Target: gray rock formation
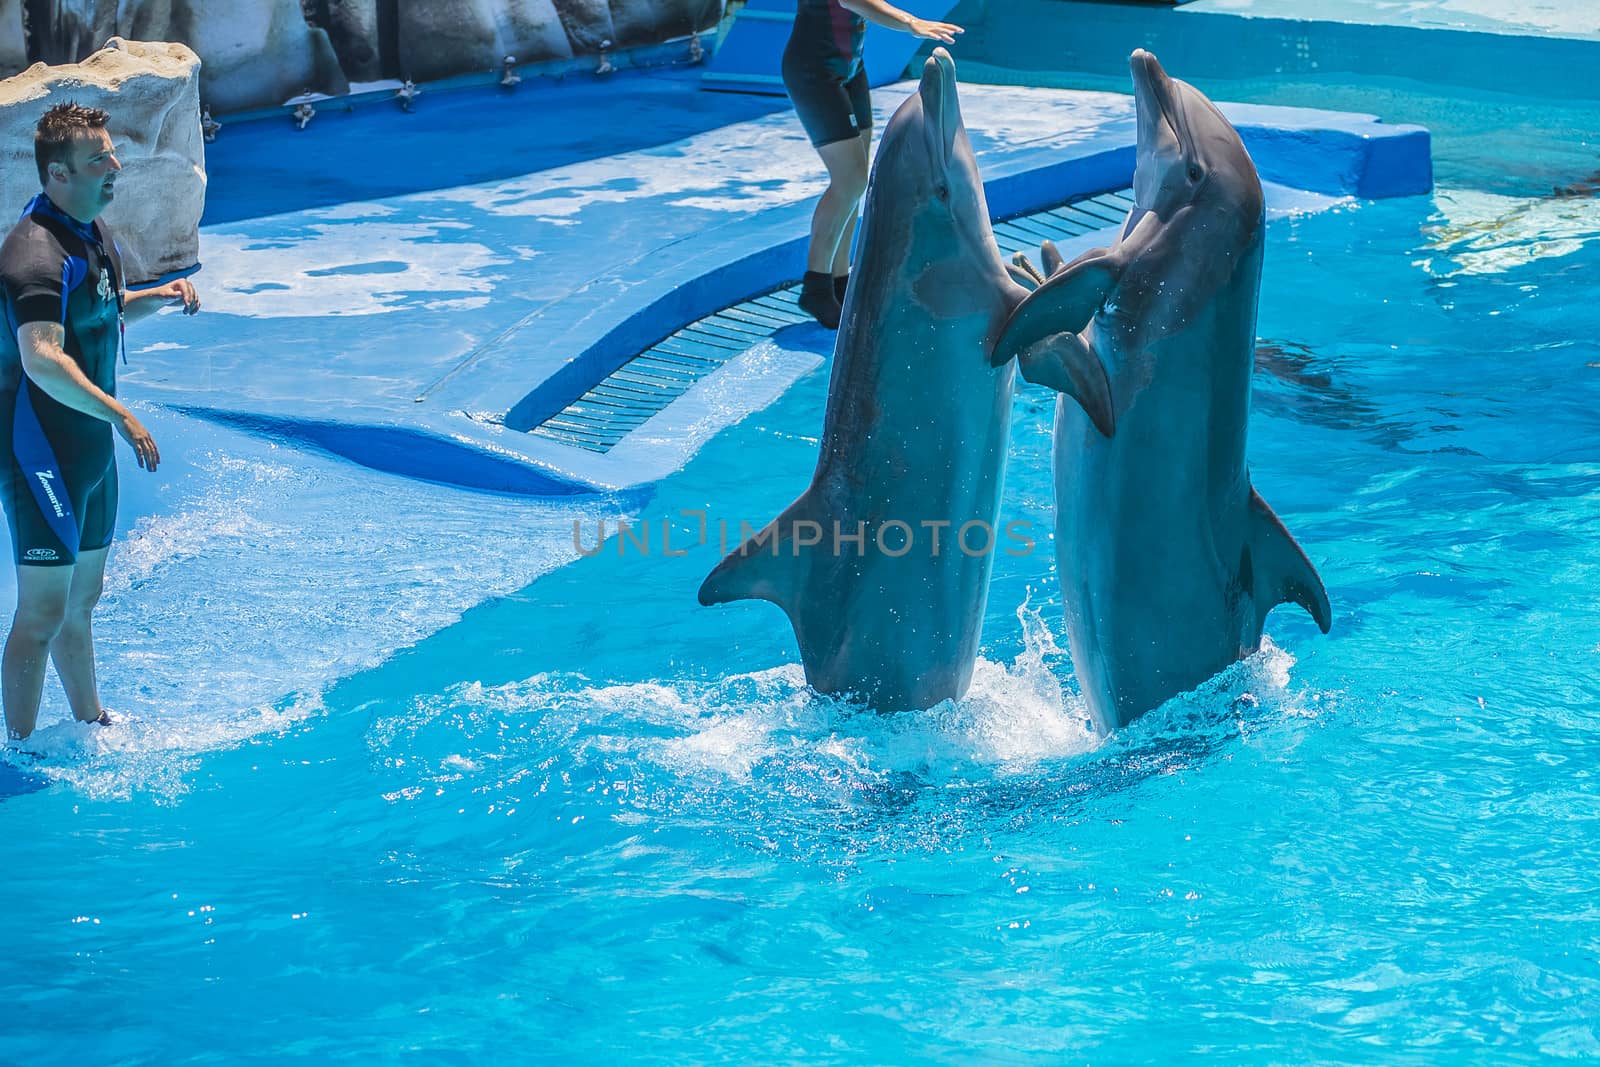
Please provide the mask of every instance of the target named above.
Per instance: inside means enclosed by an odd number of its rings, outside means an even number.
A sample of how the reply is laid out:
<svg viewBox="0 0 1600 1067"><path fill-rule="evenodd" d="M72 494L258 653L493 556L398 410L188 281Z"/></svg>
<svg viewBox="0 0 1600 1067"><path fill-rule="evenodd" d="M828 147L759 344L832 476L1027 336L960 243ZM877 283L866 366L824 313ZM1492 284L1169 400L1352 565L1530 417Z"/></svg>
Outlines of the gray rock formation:
<svg viewBox="0 0 1600 1067"><path fill-rule="evenodd" d="M202 56L201 96L216 114L276 105L307 90L337 95L348 91L350 83L409 78L419 82L471 72L499 71L505 55L515 55L520 63L535 63L597 53L610 42L609 49L633 48L712 28L721 16L724 0L0 0L0 77L18 71L30 61L63 64L79 61L111 36L185 42Z"/></svg>
<svg viewBox="0 0 1600 1067"><path fill-rule="evenodd" d="M198 226L204 203L205 182L203 146L199 122L199 56L182 44L133 42L112 38L107 47L78 64L50 67L40 63L0 83L0 215L10 223L40 188L33 153L33 132L39 118L51 105L68 100L110 113L109 131L124 171L117 184L117 196L103 216L117 234L129 281L142 281L194 265L198 259Z"/></svg>
<svg viewBox="0 0 1600 1067"><path fill-rule="evenodd" d="M399 56L402 75L418 81L430 80L468 71L487 71L498 67L503 56L514 53L522 61L570 57L574 54L553 0L435 0L429 3L404 5L399 15Z"/></svg>
<svg viewBox="0 0 1600 1067"><path fill-rule="evenodd" d="M113 36L150 41L185 42L204 59L200 90L205 101L218 113L275 104L309 89L333 94L347 91L348 85L325 32L306 24L299 0L55 0L29 3L28 52L32 59L54 65L74 63L91 53Z"/></svg>
<svg viewBox="0 0 1600 1067"><path fill-rule="evenodd" d="M592 54L616 46L616 32L613 25L611 6L606 0L556 0L555 6L560 17L562 27L574 54Z"/></svg>
<svg viewBox="0 0 1600 1067"><path fill-rule="evenodd" d="M630 48L644 44L686 35L715 25L722 15L722 0L610 0L609 6L615 34L614 41L617 48Z"/></svg>
<svg viewBox="0 0 1600 1067"><path fill-rule="evenodd" d="M24 30L22 0L0 0L0 76L23 69L28 63L26 41Z"/></svg>
<svg viewBox="0 0 1600 1067"><path fill-rule="evenodd" d="M303 17L310 26L325 30L340 67L350 82L371 82L386 78L385 70L395 65L396 34L387 7L381 14L379 0L300 0Z"/></svg>

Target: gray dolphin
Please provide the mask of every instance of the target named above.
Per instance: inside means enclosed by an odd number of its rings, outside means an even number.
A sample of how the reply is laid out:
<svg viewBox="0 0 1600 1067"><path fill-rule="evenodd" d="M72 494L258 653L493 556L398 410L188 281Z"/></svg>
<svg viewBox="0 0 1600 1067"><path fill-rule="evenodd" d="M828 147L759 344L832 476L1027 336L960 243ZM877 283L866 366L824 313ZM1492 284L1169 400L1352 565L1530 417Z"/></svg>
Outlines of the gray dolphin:
<svg viewBox="0 0 1600 1067"><path fill-rule="evenodd" d="M993 553L1014 544L996 527L1008 442L1015 365L991 365L992 343L1027 291L1010 279L993 237L984 191L959 110L952 59L938 48L924 65L919 90L899 107L885 129L869 182L858 254L838 336L817 465L811 486L767 528L725 558L703 582L698 599L707 605L754 597L783 607L797 636L808 683L822 693L856 693L881 710L923 708L966 693L978 649ZM1110 428L1107 378L1087 352L1063 364L1068 386L1083 393L1096 421Z"/></svg>
<svg viewBox="0 0 1600 1067"><path fill-rule="evenodd" d="M1064 395L1058 402L1054 432L1057 556L1072 662L1095 725L1103 732L1124 724L1258 649L1265 616L1276 604L1292 600L1307 610L1326 633L1331 609L1322 582L1301 549L1251 484L1245 454L1264 230L1264 200L1257 173L1237 133L1209 100L1187 83L1170 78L1152 55L1140 49L1130 57L1138 113L1134 206L1115 244L1063 264L1053 248L1045 248L1048 279L1017 308L995 349L996 361L1017 357L1023 378L1052 386L1088 353L1109 371L1117 425L1115 438L1103 438ZM1096 307L1090 327L1080 332L1072 325Z"/></svg>

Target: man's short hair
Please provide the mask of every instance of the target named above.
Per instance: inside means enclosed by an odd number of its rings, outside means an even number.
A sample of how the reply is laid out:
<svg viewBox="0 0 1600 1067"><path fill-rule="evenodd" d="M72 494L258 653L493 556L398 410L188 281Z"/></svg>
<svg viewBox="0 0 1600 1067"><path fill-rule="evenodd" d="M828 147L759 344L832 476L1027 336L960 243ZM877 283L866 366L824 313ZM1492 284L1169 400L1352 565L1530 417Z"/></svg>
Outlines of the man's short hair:
<svg viewBox="0 0 1600 1067"><path fill-rule="evenodd" d="M48 185L48 168L51 163L60 162L72 169L72 151L75 144L95 131L106 128L109 117L107 112L101 109L80 106L73 102L64 102L51 107L37 123L35 137L35 159L41 186Z"/></svg>

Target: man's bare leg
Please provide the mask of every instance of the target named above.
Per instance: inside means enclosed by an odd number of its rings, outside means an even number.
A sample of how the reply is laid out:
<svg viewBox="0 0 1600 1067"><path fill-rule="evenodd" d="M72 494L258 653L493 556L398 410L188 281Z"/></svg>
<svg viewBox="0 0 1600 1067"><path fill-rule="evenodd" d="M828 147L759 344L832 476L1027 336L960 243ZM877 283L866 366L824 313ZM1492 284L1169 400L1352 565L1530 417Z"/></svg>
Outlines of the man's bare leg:
<svg viewBox="0 0 1600 1067"><path fill-rule="evenodd" d="M100 600L108 549L79 552L68 591L64 616L49 651L75 718L83 722L97 722L103 714L98 691L91 623L92 612Z"/></svg>
<svg viewBox="0 0 1600 1067"><path fill-rule="evenodd" d="M62 626L75 566L17 566L17 607L0 662L0 688L9 734L13 738L26 738L33 730L37 719L47 661L51 646ZM99 565L103 566L104 552Z"/></svg>

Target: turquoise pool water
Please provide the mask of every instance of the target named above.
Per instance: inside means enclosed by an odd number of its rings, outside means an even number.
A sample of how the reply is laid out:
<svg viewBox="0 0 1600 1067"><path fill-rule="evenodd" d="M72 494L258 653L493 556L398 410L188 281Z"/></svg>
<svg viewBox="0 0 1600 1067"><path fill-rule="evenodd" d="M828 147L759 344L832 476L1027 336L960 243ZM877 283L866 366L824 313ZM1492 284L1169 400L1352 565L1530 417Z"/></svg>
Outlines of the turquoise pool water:
<svg viewBox="0 0 1600 1067"><path fill-rule="evenodd" d="M1289 609L1273 614L1262 654L1107 740L1088 733L1061 647L1051 551L998 559L977 682L962 704L887 719L806 693L787 625L767 604L701 610L693 597L718 548L575 556L573 523L588 547L606 504L542 505L406 482L243 437L189 429L194 506L133 538L108 602L107 634L171 634L147 676L149 711L114 732L40 731L41 762L7 753L0 995L15 1009L0 1036L0 1061L25 1063L518 1062L1126 1062L1516 1062L1600 1056L1600 777L1600 611L1596 611L1600 377L1600 199L1582 167L1508 187L1441 166L1436 195L1278 219L1269 229L1250 453L1255 482L1318 563L1336 608L1329 637ZM786 505L810 477L827 380L824 370L714 441L629 519L675 525L674 546L693 541L692 511L760 523ZM1004 515L1049 530L1048 396L1019 394ZM246 629L300 607L305 623L219 661L219 627ZM217 622L206 603L220 584L247 583L260 613ZM472 602L466 588L505 593L419 641ZM307 534L304 513L338 519Z"/></svg>

